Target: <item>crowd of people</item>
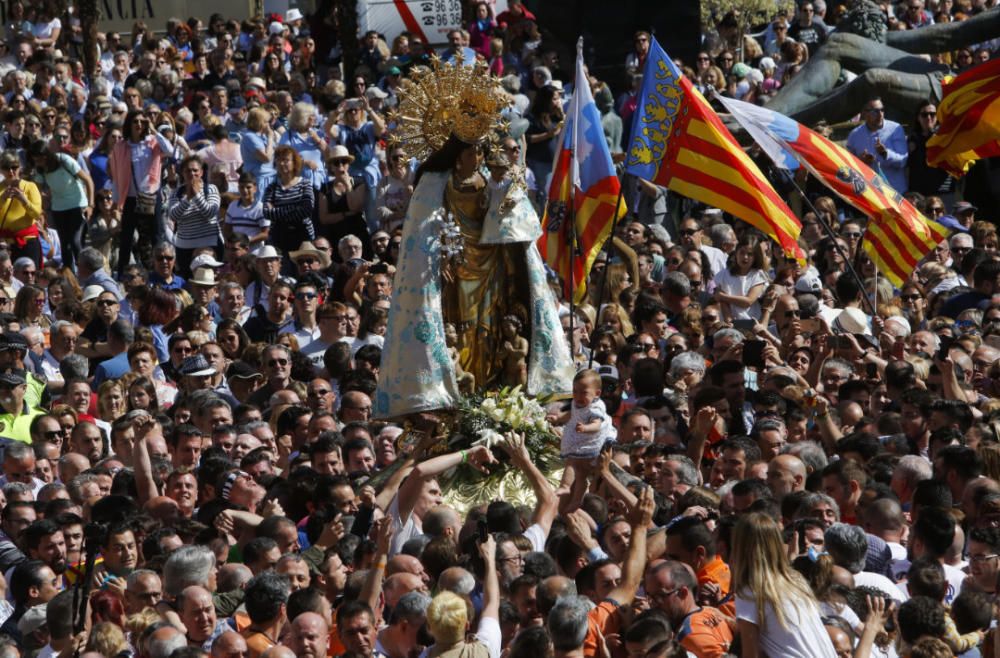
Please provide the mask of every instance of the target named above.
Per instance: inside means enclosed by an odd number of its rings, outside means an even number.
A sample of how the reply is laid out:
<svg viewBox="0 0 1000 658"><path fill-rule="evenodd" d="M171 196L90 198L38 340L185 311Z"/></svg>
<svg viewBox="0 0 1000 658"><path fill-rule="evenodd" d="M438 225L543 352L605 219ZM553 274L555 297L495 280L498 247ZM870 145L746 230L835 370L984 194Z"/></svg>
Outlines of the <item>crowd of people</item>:
<svg viewBox="0 0 1000 658"><path fill-rule="evenodd" d="M928 98L907 126L888 120L880 97L866 101L846 144L927 215L952 231L898 290L879 277L864 249L866 220L811 182L786 197L801 219L805 262L785 257L767 236L721 212L623 174L629 211L591 272L585 302L570 305L554 272L549 280L577 374L547 411L571 458L565 473L540 471L522 436L452 453L433 433L413 431L420 419L372 418L387 330L409 206L421 164L392 136L403 79L436 64L487 67L510 96L505 136L460 169L486 180L486 167L523 168L526 189L540 215L574 79L560 47L520 0L498 13L487 0L463 1L464 23L438 52L416 34L363 34L351 49L338 42L338 11L234 20L218 14L100 34L99 70L85 72L78 10L52 0L10 0L0 48L0 438L0 656L188 658L559 658L991 656L1000 649L994 633L1000 569L1000 263L994 211L963 201L961 184L925 164L925 142L936 130L936 103ZM805 0L744 36L732 14L705 28L704 51L682 69L699 87L760 104L782 87L824 43L848 8ZM590 79L610 152L620 161L627 146L652 36L639 30L620 72L622 84ZM459 509L440 482L456 469L519 471L534 505L495 500ZM992 10L997 0L905 0L881 3L887 28L916 30ZM504 376L525 377L524 322L505 319ZM1000 40L932 56L958 72L991 58Z"/></svg>

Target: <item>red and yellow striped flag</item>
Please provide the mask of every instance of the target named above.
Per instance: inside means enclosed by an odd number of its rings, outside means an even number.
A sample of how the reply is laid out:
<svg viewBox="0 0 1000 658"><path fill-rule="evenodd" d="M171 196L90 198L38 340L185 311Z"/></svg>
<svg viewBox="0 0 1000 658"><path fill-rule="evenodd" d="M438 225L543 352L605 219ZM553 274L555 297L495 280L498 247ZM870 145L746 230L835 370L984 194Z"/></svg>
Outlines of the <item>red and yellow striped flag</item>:
<svg viewBox="0 0 1000 658"><path fill-rule="evenodd" d="M899 288L915 269L920 260L949 234L945 227L926 218L882 177L845 149L790 118L768 109L733 99L718 99L779 167L795 170L799 165L806 167L811 174L870 219L862 245L880 271Z"/></svg>
<svg viewBox="0 0 1000 658"><path fill-rule="evenodd" d="M943 97L938 106L937 115L939 127L937 133L929 139L926 145L928 165L947 170L954 177L962 177L974 162L983 158L1000 155L1000 75L1000 59L994 59L975 67L942 84Z"/></svg>
<svg viewBox="0 0 1000 658"><path fill-rule="evenodd" d="M787 255L805 258L797 242L801 229L801 223L756 165L746 154L703 97L681 73L654 39L646 63L640 104L634 117L626 168L630 173L722 210L749 223L775 240Z"/></svg>

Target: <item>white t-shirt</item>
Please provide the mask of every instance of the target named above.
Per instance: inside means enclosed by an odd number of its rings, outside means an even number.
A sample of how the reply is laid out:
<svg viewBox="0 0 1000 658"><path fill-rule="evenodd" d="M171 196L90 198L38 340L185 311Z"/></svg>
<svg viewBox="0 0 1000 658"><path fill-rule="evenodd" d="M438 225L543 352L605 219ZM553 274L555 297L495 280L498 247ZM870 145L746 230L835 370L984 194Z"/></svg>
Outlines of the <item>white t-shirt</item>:
<svg viewBox="0 0 1000 658"><path fill-rule="evenodd" d="M948 585L944 603L949 606L953 601L961 592L963 584L967 574L953 566L946 564L942 564ZM893 563L891 568L898 586L902 591L906 592L907 573L911 564L909 560L902 560Z"/></svg>
<svg viewBox="0 0 1000 658"><path fill-rule="evenodd" d="M746 296L753 287L759 285L767 286L769 282L767 276L762 270L752 269L745 275L733 275L728 268L724 268L714 276L716 290L727 294L739 296ZM724 305L731 319L749 319L758 320L762 317L759 302L755 302L751 306L746 308L731 304Z"/></svg>
<svg viewBox="0 0 1000 658"><path fill-rule="evenodd" d="M781 656L785 658L836 658L836 653L828 634L823 626L818 608L813 603L804 603L796 608L788 598L783 601L784 613L788 628L783 627L778 621L772 608L768 607L766 625L758 619L755 601L744 599L737 594L735 600L735 612L738 620L744 620L756 625L759 631L759 645L761 652L769 656Z"/></svg>
<svg viewBox="0 0 1000 658"><path fill-rule="evenodd" d="M390 558L399 553L405 543L412 538L422 535L422 525L420 520L411 512L406 520L400 519L399 508L399 500L398 495L393 499L386 514L392 520L393 528L393 533L389 553Z"/></svg>
<svg viewBox="0 0 1000 658"><path fill-rule="evenodd" d="M855 587L868 586L882 591L899 603L905 602L909 598L904 589L900 587L887 577L880 574L869 572L861 572L854 575L854 579Z"/></svg>

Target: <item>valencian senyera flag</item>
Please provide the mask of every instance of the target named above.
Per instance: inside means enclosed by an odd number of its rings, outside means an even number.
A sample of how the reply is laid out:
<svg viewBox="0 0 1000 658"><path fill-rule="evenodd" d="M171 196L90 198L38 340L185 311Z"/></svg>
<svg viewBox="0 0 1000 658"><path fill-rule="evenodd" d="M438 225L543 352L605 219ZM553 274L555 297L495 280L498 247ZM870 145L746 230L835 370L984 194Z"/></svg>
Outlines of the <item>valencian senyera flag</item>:
<svg viewBox="0 0 1000 658"><path fill-rule="evenodd" d="M802 166L845 201L870 218L862 245L878 268L896 287L900 287L915 269L920 260L948 235L948 230L935 222L930 222L880 175L847 150L786 116L759 106L719 96L719 100L776 164L783 169L794 170Z"/></svg>
<svg viewBox="0 0 1000 658"><path fill-rule="evenodd" d="M980 159L1000 155L1000 75L1000 59L994 59L970 69L942 84L943 97L937 109L938 131L927 141L926 148L928 165L946 170L955 177L962 177L974 162Z"/></svg>
<svg viewBox="0 0 1000 658"><path fill-rule="evenodd" d="M561 147L556 157L542 224L543 232L537 243L541 255L551 269L563 279L566 298L578 303L582 301L586 291L588 274L601 249L610 236L615 219L627 215L625 202L619 199L620 186L602 127L600 113L594 101L584 69L581 38L578 44L574 89L560 139Z"/></svg>
<svg viewBox="0 0 1000 658"><path fill-rule="evenodd" d="M646 63L639 105L636 110L629 144L626 168L628 172L690 198L722 210L752 225L776 241L787 255L805 258L797 242L801 229L801 223L753 161L746 154L702 95L679 70L654 39Z"/></svg>

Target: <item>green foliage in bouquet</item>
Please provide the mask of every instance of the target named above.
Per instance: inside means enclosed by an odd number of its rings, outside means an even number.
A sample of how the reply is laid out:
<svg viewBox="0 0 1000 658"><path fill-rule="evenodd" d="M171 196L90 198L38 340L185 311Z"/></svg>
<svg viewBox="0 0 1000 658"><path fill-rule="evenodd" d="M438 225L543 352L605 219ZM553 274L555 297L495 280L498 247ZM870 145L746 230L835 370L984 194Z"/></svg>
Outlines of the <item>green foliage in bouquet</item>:
<svg viewBox="0 0 1000 658"><path fill-rule="evenodd" d="M509 458L499 445L509 433L522 434L533 462L545 475L550 476L563 467L559 452L560 441L546 419L544 404L549 400L527 397L519 386L464 397L450 420L446 442L442 448L445 453L468 449L480 445L486 445L491 448L499 463L491 466L487 475L464 464L444 478L443 487L474 484L486 491L493 490L507 475L509 470Z"/></svg>

